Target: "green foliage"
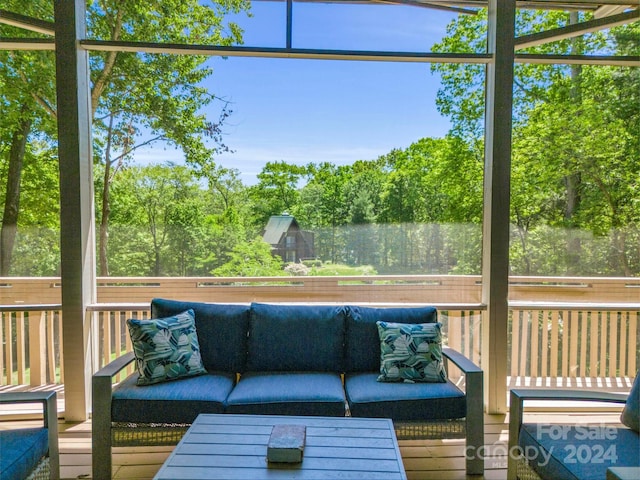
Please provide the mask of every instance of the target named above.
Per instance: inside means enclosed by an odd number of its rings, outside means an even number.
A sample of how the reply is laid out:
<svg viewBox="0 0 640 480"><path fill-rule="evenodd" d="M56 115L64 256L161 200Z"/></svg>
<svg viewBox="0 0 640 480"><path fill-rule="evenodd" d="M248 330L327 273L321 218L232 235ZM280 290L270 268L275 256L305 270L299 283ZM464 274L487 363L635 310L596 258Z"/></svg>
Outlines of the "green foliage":
<svg viewBox="0 0 640 480"><path fill-rule="evenodd" d="M261 237L257 237L249 242L241 242L235 245L230 255L231 259L226 263L212 272L213 276L235 276L248 277L271 276L280 276L284 275L282 259L271 254L271 246L267 243L263 241Z"/></svg>
<svg viewBox="0 0 640 480"><path fill-rule="evenodd" d="M266 164L253 187L242 185L239 171L216 165L215 154L226 149L220 128L231 112L222 101L217 119L203 117L202 106L212 107L217 97L202 88L202 81L213 73L200 56L154 55L117 52L91 54L92 98L95 132L96 210L109 227L104 245L111 275L238 276L420 274L478 274L481 270L484 160L485 66L435 63L431 69L443 79L436 106L454 125L445 138L425 138L375 159L361 159L350 165L338 166L329 161L301 166L280 161ZM640 273L640 70L636 68L525 64L515 65L511 198L511 273L518 275L589 275L634 276ZM0 52L0 178L9 177L9 155L20 120L30 122L21 179L23 197L12 275L58 275L58 200L54 89L51 52ZM156 0L144 3L98 1L89 3L90 34L103 39L228 44L241 42L241 31L225 15L248 7L243 1ZM294 216L303 229L314 233L316 260L284 266L259 235L270 216L286 212ZM584 54L610 52L621 55L640 54L640 25L634 24L530 48L525 53ZM433 47L436 52L486 52L486 13L476 16L462 15L448 26L447 37ZM521 10L516 20L517 35L534 33L588 18L573 13ZM185 152L186 165L130 166L138 148L161 139ZM52 2L33 1L22 12L51 19ZM16 28L0 24L0 34L17 35ZM18 12L23 2L8 0L8 8ZM0 198L7 197L7 186L0 182Z"/></svg>
<svg viewBox="0 0 640 480"><path fill-rule="evenodd" d="M364 276L375 275L377 274L376 270L373 266L369 265L352 266L341 264L330 263L317 267L313 267L309 274L313 276Z"/></svg>

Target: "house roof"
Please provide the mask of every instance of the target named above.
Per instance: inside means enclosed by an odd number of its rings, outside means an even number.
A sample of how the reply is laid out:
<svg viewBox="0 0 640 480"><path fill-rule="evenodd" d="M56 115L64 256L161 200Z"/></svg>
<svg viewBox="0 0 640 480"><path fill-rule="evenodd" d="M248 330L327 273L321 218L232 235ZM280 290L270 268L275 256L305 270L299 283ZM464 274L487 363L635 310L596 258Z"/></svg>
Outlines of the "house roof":
<svg viewBox="0 0 640 480"><path fill-rule="evenodd" d="M280 243L282 237L289 229L293 225L298 226L294 217L290 215L280 215L276 216L271 216L265 228L263 235L263 239L269 244L274 245Z"/></svg>

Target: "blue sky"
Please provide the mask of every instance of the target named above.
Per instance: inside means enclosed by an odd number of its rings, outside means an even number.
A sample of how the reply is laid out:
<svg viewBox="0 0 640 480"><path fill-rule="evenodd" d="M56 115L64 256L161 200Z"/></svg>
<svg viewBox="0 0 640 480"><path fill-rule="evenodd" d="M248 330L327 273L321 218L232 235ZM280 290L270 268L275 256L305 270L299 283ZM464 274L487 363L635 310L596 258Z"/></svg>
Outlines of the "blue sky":
<svg viewBox="0 0 640 480"><path fill-rule="evenodd" d="M239 170L244 184L256 183L256 176L268 161L284 161L301 165L326 161L339 165L350 164L357 160L372 160L396 148L405 148L422 137L441 137L449 130L449 122L436 111L435 100L440 78L430 72L430 65L425 63L275 59L235 57L225 58L211 57L214 75L206 83L210 91L230 102L233 113L224 127L225 142L234 151L217 157L218 164ZM426 8L382 5L377 6L293 3L293 48L351 49L399 51L427 51L445 35L445 28L455 14ZM239 16L234 18L244 29L244 46L285 47L286 2L253 2L253 17ZM181 153L157 146L136 155L138 162L180 161Z"/></svg>

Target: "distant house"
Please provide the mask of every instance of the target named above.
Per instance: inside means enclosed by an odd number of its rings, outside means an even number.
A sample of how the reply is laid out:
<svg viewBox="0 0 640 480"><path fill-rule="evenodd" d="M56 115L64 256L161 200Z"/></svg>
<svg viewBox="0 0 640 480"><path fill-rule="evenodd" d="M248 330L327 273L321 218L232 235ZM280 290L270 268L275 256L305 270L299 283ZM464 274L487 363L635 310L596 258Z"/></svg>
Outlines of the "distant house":
<svg viewBox="0 0 640 480"><path fill-rule="evenodd" d="M273 254L281 257L284 262L298 262L302 260L315 257L314 244L314 236L313 232L305 231L301 230L299 225L293 216L286 214L275 216L271 216L267 224L263 233L263 239L271 245Z"/></svg>

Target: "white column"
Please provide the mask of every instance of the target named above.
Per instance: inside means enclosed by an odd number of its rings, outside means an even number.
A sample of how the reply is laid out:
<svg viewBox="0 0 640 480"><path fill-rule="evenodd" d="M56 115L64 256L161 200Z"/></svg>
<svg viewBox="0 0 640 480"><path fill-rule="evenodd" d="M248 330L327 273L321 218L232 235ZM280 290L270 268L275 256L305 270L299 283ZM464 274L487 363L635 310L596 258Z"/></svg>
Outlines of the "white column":
<svg viewBox="0 0 640 480"><path fill-rule="evenodd" d="M96 297L95 262L94 205L92 164L90 96L88 53L79 47L78 40L86 37L85 0L55 0L56 81L58 114L58 139L60 176L61 266L63 328L62 348L65 373L65 418L69 421L85 421L90 407L91 366L89 342L90 326L86 320L85 312L87 305L94 302Z"/></svg>
<svg viewBox="0 0 640 480"><path fill-rule="evenodd" d="M494 56L488 65L486 74L485 153L483 235L482 290L483 302L488 306L483 326L482 367L485 372L485 405L489 413L506 413L506 402L508 302L510 183L512 111L515 32L515 0L489 0L488 52Z"/></svg>

